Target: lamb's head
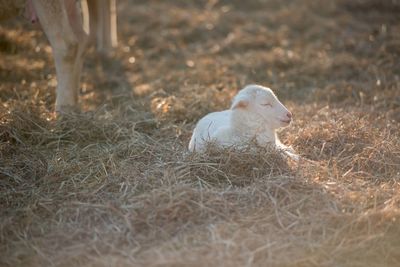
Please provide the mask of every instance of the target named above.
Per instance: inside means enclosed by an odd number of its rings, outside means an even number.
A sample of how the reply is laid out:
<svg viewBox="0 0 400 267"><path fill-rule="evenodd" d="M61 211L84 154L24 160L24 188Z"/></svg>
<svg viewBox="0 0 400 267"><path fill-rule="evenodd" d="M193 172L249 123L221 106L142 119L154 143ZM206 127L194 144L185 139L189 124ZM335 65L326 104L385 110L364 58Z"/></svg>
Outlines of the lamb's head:
<svg viewBox="0 0 400 267"><path fill-rule="evenodd" d="M249 119L254 119L264 124L268 127L275 129L288 126L291 122L292 116L291 112L280 102L272 90L269 88L258 85L248 85L240 91L235 97L232 104L231 109L237 112L246 113Z"/></svg>

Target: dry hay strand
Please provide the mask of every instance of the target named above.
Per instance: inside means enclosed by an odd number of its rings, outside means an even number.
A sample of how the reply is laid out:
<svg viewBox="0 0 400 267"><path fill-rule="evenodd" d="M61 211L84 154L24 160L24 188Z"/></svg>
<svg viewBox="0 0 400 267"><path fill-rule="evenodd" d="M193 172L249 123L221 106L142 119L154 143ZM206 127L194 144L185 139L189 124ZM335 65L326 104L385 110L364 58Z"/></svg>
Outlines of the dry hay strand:
<svg viewBox="0 0 400 267"><path fill-rule="evenodd" d="M298 136L294 140L293 145L307 158L314 160L325 162L337 169L339 176L355 175L376 180L395 180L399 179L400 167L400 143L390 130L382 130L374 126L374 119L352 113L338 116L339 112L331 109L322 109L312 118L312 122L308 124L307 128L300 129Z"/></svg>
<svg viewBox="0 0 400 267"><path fill-rule="evenodd" d="M316 185L312 186L293 180L286 186L281 187L287 191L276 201L268 196L274 192L273 188L262 187L252 190L252 202L259 198L259 204L246 212L238 205L230 216L230 221L216 221L205 228L198 228L193 232L183 235L177 235L173 239L147 249L132 261L133 266L182 266L188 265L197 266L227 264L234 266L264 266L267 261L269 266L335 266L340 263L346 266L364 266L366 261L375 266L395 266L398 262L400 244L397 237L400 230L398 223L400 213L390 209L383 211L377 210L366 213L342 212L337 200L329 197Z"/></svg>
<svg viewBox="0 0 400 267"><path fill-rule="evenodd" d="M248 185L259 179L269 179L272 177L290 175L292 171L289 166L288 159L281 151L269 146L264 148L251 145L240 148L219 148L211 144L207 148L206 153L191 153L181 164L177 170L185 176L189 176L196 181L205 185L222 186L228 185L235 186L243 186Z"/></svg>
<svg viewBox="0 0 400 267"><path fill-rule="evenodd" d="M0 21L2 21L13 17L19 15L23 14L25 6L25 2L22 0L8 1L10 0L0 0Z"/></svg>
<svg viewBox="0 0 400 267"><path fill-rule="evenodd" d="M46 174L48 165L47 160L41 152L34 149L30 148L15 147L9 144L5 143L0 143L0 158L2 159L0 163L0 175L3 179L3 186L7 185L6 184L6 180L10 179L13 183L32 182L33 180Z"/></svg>
<svg viewBox="0 0 400 267"><path fill-rule="evenodd" d="M0 133L0 141L5 143L16 144L27 146L31 144L40 144L44 140L43 133L45 133L49 127L49 121L45 118L49 116L42 107L31 105L18 105L9 111L4 108L0 110L2 116L0 123L1 130Z"/></svg>
<svg viewBox="0 0 400 267"><path fill-rule="evenodd" d="M346 115L334 116L332 113L333 111L329 109L325 109L316 114L309 120L313 121L305 128L301 129L293 144L296 147L307 157L313 160L328 160L334 157L344 157L360 153L365 146L372 141L376 135L378 130L370 126L368 121L364 120L361 118L350 114Z"/></svg>
<svg viewBox="0 0 400 267"><path fill-rule="evenodd" d="M26 34L18 26L2 26L0 30L1 74L0 96L2 100L0 142L0 266L11 266L280 266L399 266L399 206L398 75L397 3L388 1L362 0L349 3L340 0L327 3L323 1L223 1L186 1L137 1L134 6L128 1L120 1L121 28L121 44L116 53L123 67L100 72L89 61L84 74L85 86L83 102L86 109L108 100L110 105L85 114L77 113L57 121L48 114L54 102L54 78L48 44L38 30ZM194 122L210 111L225 109L238 88L253 82L269 83L295 112L294 125L286 129L284 141L293 145L298 153L311 160L295 164L280 154L267 150L210 150L204 155L185 153ZM129 83L137 85L131 97Z"/></svg>
<svg viewBox="0 0 400 267"><path fill-rule="evenodd" d="M231 100L235 94L235 90L231 90L236 88L225 88L221 85L214 85L214 84L207 86L196 84L187 84L177 92L173 92L173 94L169 94L162 90L155 91L151 95L151 102L150 107L152 112L159 121L180 122L184 121L187 122L192 122L196 118L202 117L211 110L220 110L228 108ZM209 101L209 99L214 99L214 101Z"/></svg>
<svg viewBox="0 0 400 267"><path fill-rule="evenodd" d="M137 136L137 130L143 130L146 123L136 121L131 118L119 116L117 113L114 118L106 109L99 109L93 112L64 114L56 120L54 116L49 115L42 107L26 105L28 106L19 105L13 109L3 113L4 115L0 123L1 130L0 141L25 146L31 145L39 147L43 146L50 148L56 145L59 147L63 144L77 144L82 146L92 143L116 143Z"/></svg>

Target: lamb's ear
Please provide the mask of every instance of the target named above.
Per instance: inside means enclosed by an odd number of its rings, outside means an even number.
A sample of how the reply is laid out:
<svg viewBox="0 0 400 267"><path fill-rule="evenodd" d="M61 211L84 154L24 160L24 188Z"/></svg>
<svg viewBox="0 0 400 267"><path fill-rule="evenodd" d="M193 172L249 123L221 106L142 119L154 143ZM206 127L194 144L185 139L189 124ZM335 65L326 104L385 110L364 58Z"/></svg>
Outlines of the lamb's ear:
<svg viewBox="0 0 400 267"><path fill-rule="evenodd" d="M247 99L241 98L237 98L239 99L234 99L233 103L232 104L231 109L246 109L249 105L249 100Z"/></svg>

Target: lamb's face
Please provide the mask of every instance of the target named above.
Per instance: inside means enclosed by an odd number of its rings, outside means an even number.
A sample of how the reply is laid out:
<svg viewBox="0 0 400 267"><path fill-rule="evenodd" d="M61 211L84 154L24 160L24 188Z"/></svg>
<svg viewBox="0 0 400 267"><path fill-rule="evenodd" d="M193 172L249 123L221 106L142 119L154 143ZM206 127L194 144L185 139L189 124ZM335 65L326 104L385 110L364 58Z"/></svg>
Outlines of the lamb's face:
<svg viewBox="0 0 400 267"><path fill-rule="evenodd" d="M276 129L281 127L285 127L289 125L291 121L292 115L288 109L282 104L271 90L262 90L258 91L256 96L253 100L252 107L257 114L264 119L266 123Z"/></svg>
<svg viewBox="0 0 400 267"><path fill-rule="evenodd" d="M238 108L244 112L248 112L252 114L257 117L257 120L259 120L269 127L276 129L287 126L290 124L292 116L291 112L280 102L271 89L264 87L256 85L252 85L246 87L240 91L238 95L236 96L232 106L233 109Z"/></svg>

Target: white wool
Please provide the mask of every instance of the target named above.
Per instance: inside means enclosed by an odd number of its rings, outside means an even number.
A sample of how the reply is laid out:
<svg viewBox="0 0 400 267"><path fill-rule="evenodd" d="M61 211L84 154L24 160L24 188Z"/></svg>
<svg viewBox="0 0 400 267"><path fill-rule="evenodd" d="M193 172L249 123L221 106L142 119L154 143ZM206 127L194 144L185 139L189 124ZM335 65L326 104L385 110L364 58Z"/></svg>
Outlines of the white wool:
<svg viewBox="0 0 400 267"><path fill-rule="evenodd" d="M233 100L231 108L223 111L210 113L201 119L196 126L189 144L189 151L203 152L205 150L207 143L212 142L219 146L226 147L234 146L239 147L248 144L254 139L259 146L265 147L269 144L273 144L282 149L287 150L287 154L293 158L297 157L292 151L280 142L276 133L277 129L288 126L291 121L291 114L288 110L278 99L271 89L258 85L249 85L239 91Z"/></svg>

